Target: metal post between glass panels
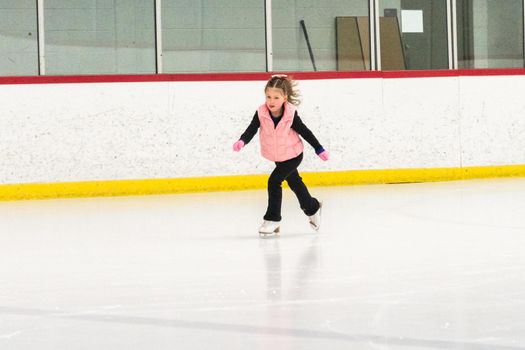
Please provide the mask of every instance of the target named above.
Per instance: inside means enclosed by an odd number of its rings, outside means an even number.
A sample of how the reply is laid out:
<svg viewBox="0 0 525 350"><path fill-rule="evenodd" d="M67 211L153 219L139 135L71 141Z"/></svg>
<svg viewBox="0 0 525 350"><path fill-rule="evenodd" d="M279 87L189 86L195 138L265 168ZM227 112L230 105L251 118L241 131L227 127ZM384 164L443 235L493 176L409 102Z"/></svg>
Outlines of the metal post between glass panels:
<svg viewBox="0 0 525 350"><path fill-rule="evenodd" d="M273 58L272 25L272 0L265 0L265 36L266 44L265 42L266 52L266 72L273 72Z"/></svg>
<svg viewBox="0 0 525 350"><path fill-rule="evenodd" d="M452 64L449 64L449 69L458 69L458 42L457 38L458 28L456 0L446 0L450 2L451 16L451 20L449 28L451 28L451 38L449 38L449 47L451 47L452 53Z"/></svg>
<svg viewBox="0 0 525 350"><path fill-rule="evenodd" d="M369 38L370 44L369 42L370 52L370 70L376 70L376 58L375 60L376 52L376 48L375 41L376 43L375 24L375 0L370 0L368 5L369 9L368 13L369 17L369 31L370 33Z"/></svg>
<svg viewBox="0 0 525 350"><path fill-rule="evenodd" d="M523 51L524 55L523 60L523 67L525 67L525 0L522 1L523 19L522 31L523 41Z"/></svg>
<svg viewBox="0 0 525 350"><path fill-rule="evenodd" d="M452 45L452 13L451 0L447 0L446 6L447 6L447 37L448 59L448 69L453 69L454 65L453 64L453 60L454 52Z"/></svg>
<svg viewBox="0 0 525 350"><path fill-rule="evenodd" d="M45 42L44 38L45 34L44 25L44 0L37 0L37 22L38 54L38 75L45 75Z"/></svg>
<svg viewBox="0 0 525 350"><path fill-rule="evenodd" d="M160 75L163 71L162 52L162 29L161 4L161 0L155 0L155 40L156 62L156 73Z"/></svg>
<svg viewBox="0 0 525 350"><path fill-rule="evenodd" d="M374 56L376 64L375 65L376 70L381 71L381 48L380 33L379 10L379 5L378 0L373 0L373 17L372 16L369 22L373 22L375 54Z"/></svg>

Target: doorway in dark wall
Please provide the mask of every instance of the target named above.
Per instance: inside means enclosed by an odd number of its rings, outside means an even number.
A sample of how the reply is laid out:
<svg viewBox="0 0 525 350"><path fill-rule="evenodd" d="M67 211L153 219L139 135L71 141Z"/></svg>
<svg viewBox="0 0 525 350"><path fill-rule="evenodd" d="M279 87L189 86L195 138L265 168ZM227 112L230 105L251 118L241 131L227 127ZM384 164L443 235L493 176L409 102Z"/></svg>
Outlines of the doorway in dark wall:
<svg viewBox="0 0 525 350"><path fill-rule="evenodd" d="M458 68L471 68L474 66L473 43L473 5L471 0L458 0L456 9L457 23L457 40L458 62Z"/></svg>
<svg viewBox="0 0 525 350"><path fill-rule="evenodd" d="M422 32L401 32L407 69L412 70L437 69L448 69L447 19L446 4L446 0L435 0L431 1L425 0L401 0L401 12L405 10L416 10L422 12L423 20L423 28ZM404 16L401 13L401 22ZM403 29L403 22L401 26Z"/></svg>

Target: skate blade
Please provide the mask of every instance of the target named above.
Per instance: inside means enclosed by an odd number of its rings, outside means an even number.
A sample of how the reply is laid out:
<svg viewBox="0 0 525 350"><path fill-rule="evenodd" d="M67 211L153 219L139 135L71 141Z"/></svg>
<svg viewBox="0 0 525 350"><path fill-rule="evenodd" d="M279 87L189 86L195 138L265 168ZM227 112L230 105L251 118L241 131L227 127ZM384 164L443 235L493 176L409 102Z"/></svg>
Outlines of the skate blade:
<svg viewBox="0 0 525 350"><path fill-rule="evenodd" d="M311 228L317 232L319 232L320 226L320 222L319 225L315 225L312 221L309 221ZM321 219L322 212L323 202L319 202L319 206L320 204L318 211L319 209L319 218Z"/></svg>
<svg viewBox="0 0 525 350"><path fill-rule="evenodd" d="M315 225L311 222L309 222L312 229L316 231L317 233L319 230L320 226L317 226Z"/></svg>
<svg viewBox="0 0 525 350"><path fill-rule="evenodd" d="M267 238L276 237L280 236L280 227L278 227L272 232L259 232L259 236L262 238Z"/></svg>
<svg viewBox="0 0 525 350"><path fill-rule="evenodd" d="M319 230L320 226L318 226L314 225L314 223L310 221L309 224L310 222L310 226L315 232L319 232Z"/></svg>

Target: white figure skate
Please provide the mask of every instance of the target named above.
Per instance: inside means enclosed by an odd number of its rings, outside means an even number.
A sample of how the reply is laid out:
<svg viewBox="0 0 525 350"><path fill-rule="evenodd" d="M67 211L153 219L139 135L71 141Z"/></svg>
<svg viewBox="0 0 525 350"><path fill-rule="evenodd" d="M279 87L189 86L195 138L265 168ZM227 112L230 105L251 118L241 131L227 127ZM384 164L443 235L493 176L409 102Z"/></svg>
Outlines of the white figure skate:
<svg viewBox="0 0 525 350"><path fill-rule="evenodd" d="M280 222L265 220L264 220L260 228L259 227L259 232L261 236L266 236L274 234L278 235L280 231Z"/></svg>
<svg viewBox="0 0 525 350"><path fill-rule="evenodd" d="M315 231L319 231L319 230L321 222L321 216L322 206L322 202L319 202L320 206L318 210L314 215L310 216L309 217L309 223L313 230L314 229Z"/></svg>

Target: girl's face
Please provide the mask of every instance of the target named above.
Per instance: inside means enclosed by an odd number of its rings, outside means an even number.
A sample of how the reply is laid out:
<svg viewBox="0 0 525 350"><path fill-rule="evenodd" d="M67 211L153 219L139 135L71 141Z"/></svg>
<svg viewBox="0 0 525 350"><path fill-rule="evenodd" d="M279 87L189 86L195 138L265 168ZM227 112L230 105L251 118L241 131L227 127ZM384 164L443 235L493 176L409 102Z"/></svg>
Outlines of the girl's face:
<svg viewBox="0 0 525 350"><path fill-rule="evenodd" d="M282 110L283 104L287 101L287 97L284 93L282 89L276 88L267 88L265 92L266 98L266 104L271 113L276 116L280 114Z"/></svg>

